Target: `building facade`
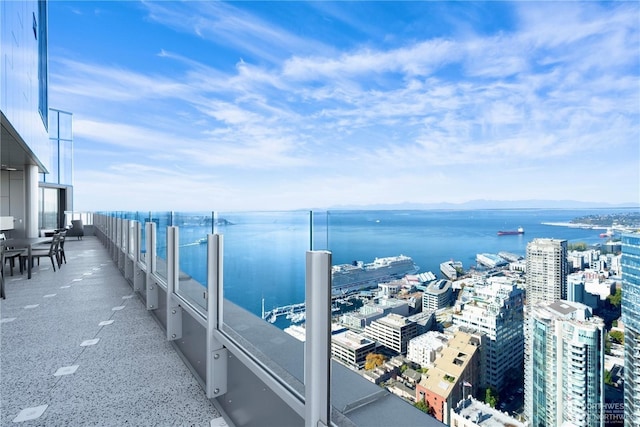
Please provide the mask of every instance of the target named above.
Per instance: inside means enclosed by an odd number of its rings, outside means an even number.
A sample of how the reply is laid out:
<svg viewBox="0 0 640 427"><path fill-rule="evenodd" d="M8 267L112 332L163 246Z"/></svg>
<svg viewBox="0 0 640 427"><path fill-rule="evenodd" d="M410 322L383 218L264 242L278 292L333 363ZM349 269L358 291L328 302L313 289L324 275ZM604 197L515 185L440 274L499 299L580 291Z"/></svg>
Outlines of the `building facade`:
<svg viewBox="0 0 640 427"><path fill-rule="evenodd" d="M429 331L414 338L409 341L407 353L407 359L419 365L424 368L432 366L437 354L447 343L448 339L445 334L435 331Z"/></svg>
<svg viewBox="0 0 640 427"><path fill-rule="evenodd" d="M600 427L604 426L604 321L597 317L592 317L590 308L583 304L559 300L554 302L540 302L530 307L525 355L525 416L532 426L558 426L562 425Z"/></svg>
<svg viewBox="0 0 640 427"><path fill-rule="evenodd" d="M433 416L446 424L450 424L450 410L455 407L464 396L473 395L478 388L478 382L480 367L479 352L481 343L477 336L460 331L457 331L440 353L434 364L422 378L416 386L416 401L424 400L433 411Z"/></svg>
<svg viewBox="0 0 640 427"><path fill-rule="evenodd" d="M621 261L622 275L622 318L624 326L624 427L640 426L640 233L622 235L622 257Z"/></svg>
<svg viewBox="0 0 640 427"><path fill-rule="evenodd" d="M382 318L374 321L369 326L365 327L364 335L369 338L376 341L385 347L399 354L406 354L407 350L408 342L417 335L417 324L403 316L395 314L390 314Z"/></svg>
<svg viewBox="0 0 640 427"><path fill-rule="evenodd" d="M481 382L483 387L491 387L500 391L510 379L505 374L517 372L522 372L524 348L524 316L523 312L524 296L522 291L511 280L500 280L496 278L490 278L482 282L477 282L472 286L465 287L459 299L461 303L453 315L453 324L471 330L475 330L482 333L486 336L482 351L482 364L483 368Z"/></svg>
<svg viewBox="0 0 640 427"><path fill-rule="evenodd" d="M423 292L422 303L422 311L433 311L450 306L452 298L452 282L447 280L438 280L429 284Z"/></svg>
<svg viewBox="0 0 640 427"><path fill-rule="evenodd" d="M331 340L331 348L332 358L349 367L360 369L364 368L367 355L375 350L375 341L367 338L360 334L350 331L346 331L338 334L332 335Z"/></svg>
<svg viewBox="0 0 640 427"><path fill-rule="evenodd" d="M561 299L566 299L566 280L568 272L567 251L567 241L563 240L543 238L538 238L528 243L526 251L526 298L527 304L534 304L541 301L547 301L551 302Z"/></svg>
<svg viewBox="0 0 640 427"><path fill-rule="evenodd" d="M3 233L10 237L38 237L42 228L59 228L64 226L64 210L73 210L72 199L72 149L71 114L50 109L48 97L48 4L46 0L0 1L0 43L3 49L0 61L0 112L1 133L0 156L0 214ZM62 153L53 149L59 146L62 140ZM58 172L63 170L62 180Z"/></svg>

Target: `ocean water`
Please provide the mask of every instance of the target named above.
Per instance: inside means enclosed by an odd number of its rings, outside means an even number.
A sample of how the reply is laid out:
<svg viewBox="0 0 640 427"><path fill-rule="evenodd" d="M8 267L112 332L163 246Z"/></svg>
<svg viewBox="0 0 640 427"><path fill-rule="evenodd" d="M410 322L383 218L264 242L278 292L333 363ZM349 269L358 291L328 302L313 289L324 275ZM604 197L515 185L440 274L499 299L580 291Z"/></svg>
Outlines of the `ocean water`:
<svg viewBox="0 0 640 427"><path fill-rule="evenodd" d="M583 215L628 212L633 210L617 209L568 210L520 209L516 210L441 210L419 211L335 211L309 214L309 212L219 213L217 217L226 219L232 224L216 226L216 232L224 235L224 290L226 298L260 316L263 298L266 311L274 307L305 301L305 252L310 249L331 251L333 264L349 263L356 260L370 262L375 258L404 254L411 257L420 268L420 272L431 271L440 278L439 263L449 260L461 261L465 270L475 265L476 254L482 252L495 253L505 251L524 256L527 243L535 238L555 238L590 244L604 243L605 239L598 237L602 230L547 225L543 223L563 223ZM201 283L205 283L206 245L198 244L198 240L210 232L212 227L185 223L180 228L180 250L181 268ZM525 231L525 235L497 236L498 230L514 230L521 226ZM163 242L162 231L159 227L159 242Z"/></svg>

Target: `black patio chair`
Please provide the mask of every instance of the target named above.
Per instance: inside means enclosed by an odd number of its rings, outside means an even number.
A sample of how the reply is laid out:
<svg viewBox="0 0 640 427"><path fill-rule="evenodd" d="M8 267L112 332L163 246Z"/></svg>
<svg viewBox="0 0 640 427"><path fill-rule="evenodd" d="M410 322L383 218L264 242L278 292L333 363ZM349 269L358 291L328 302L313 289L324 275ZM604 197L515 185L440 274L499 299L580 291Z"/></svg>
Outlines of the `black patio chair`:
<svg viewBox="0 0 640 427"><path fill-rule="evenodd" d="M58 267L60 267L59 260L59 234L55 234L52 238L51 244L48 249L32 249L31 256L30 260L27 252L22 257L26 262L30 262L32 268L34 259L38 258L38 266L40 263L40 258L47 257L51 259L52 264L54 272L57 270L55 264L58 263Z"/></svg>
<svg viewBox="0 0 640 427"><path fill-rule="evenodd" d="M0 233L0 245L3 245L4 249L4 257L2 260L3 267L8 260L10 268L10 275L13 276L14 275L13 270L15 266L15 261L18 260L21 275L23 272L23 266L20 261L20 257L27 252L23 249L14 249L9 247L5 237L4 233Z"/></svg>
<svg viewBox="0 0 640 427"><path fill-rule="evenodd" d="M65 265L67 263L66 258L66 256L64 250L64 245L67 231L63 231L59 233L58 259L58 263L59 267L61 266L64 261Z"/></svg>

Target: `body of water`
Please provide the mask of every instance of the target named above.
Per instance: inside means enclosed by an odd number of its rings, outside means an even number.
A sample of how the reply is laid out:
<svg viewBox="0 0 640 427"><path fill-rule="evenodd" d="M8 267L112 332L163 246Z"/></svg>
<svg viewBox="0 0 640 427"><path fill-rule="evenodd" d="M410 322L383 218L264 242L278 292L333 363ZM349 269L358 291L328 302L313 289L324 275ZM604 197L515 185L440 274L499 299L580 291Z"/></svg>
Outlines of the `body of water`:
<svg viewBox="0 0 640 427"><path fill-rule="evenodd" d="M535 238L549 238L566 239L571 243L584 242L588 244L604 243L605 239L598 237L602 230L547 225L543 223L563 223L583 215L630 212L623 209L561 210L523 209L519 210L343 211L315 213L311 222L309 212L247 213L219 214L233 224L218 227L216 231L224 236L224 285L225 297L260 316L262 298L265 302L265 309L305 301L305 252L311 248L332 251L333 264L350 263L355 260L370 262L375 258L404 254L411 257L420 268L420 272L430 271L440 277L439 263L449 260L462 261L465 271L476 264L475 255L482 252L495 253L505 251L524 256L527 243ZM206 273L204 265L206 245L194 243L211 231L209 226L181 226L181 268L201 283L205 282ZM514 230L522 226L526 232L522 235L497 236L498 230Z"/></svg>

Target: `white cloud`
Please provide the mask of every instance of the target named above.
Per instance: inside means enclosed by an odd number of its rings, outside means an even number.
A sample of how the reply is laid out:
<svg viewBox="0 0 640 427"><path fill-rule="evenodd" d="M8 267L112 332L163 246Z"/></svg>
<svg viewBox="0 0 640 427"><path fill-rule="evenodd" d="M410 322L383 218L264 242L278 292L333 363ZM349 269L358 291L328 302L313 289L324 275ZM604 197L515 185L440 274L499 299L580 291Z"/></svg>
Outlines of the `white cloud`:
<svg viewBox="0 0 640 427"><path fill-rule="evenodd" d="M93 141L136 153L138 166L111 169L123 174L134 169L136 182L122 191L152 193L163 188L174 197L192 180L193 184L185 194L198 200L197 189L216 194L221 202L254 209L260 203L289 208L356 202L444 201L461 191L473 198L492 198L482 189L497 181L526 187L527 181L506 164L530 170L531 176L559 187L545 190L565 199L571 178L594 158L600 166L609 146L622 152L620 170L633 170L629 163L637 164L637 142L640 135L640 90L638 86L638 28L631 25L638 6L616 5L603 13L601 6L588 4L517 4L520 28L491 35L465 34L464 38L443 37L413 41L391 48L364 46L336 52L317 41L311 43L231 5L194 2L182 4L152 2L146 4L152 19L177 30L197 33L216 44L227 42L239 49L250 49L255 61L238 60L224 71L181 53L160 50L160 58L183 69L180 73L158 69L150 72L89 62L58 60L52 93L84 107L75 114L76 143ZM103 175L84 171L79 175L101 187ZM222 187L207 183L223 179L234 184ZM639 191L637 182L618 197ZM127 186L125 178L109 184ZM163 175L159 183L152 182L155 175ZM199 176L182 171L202 171Z"/></svg>

